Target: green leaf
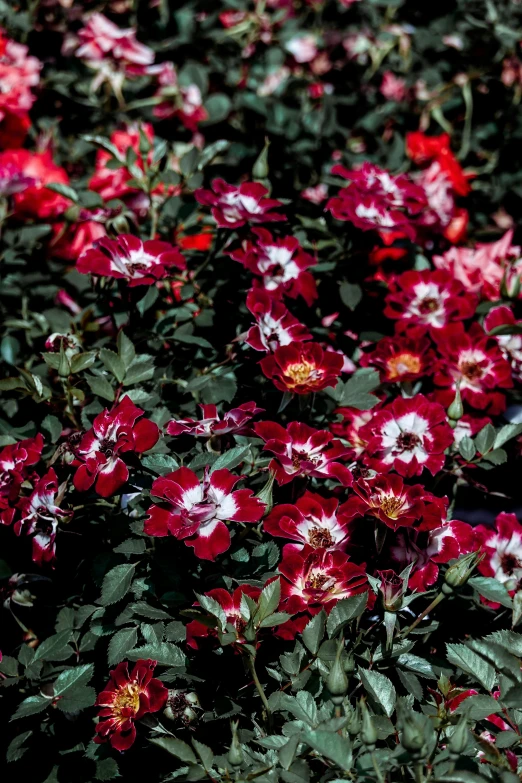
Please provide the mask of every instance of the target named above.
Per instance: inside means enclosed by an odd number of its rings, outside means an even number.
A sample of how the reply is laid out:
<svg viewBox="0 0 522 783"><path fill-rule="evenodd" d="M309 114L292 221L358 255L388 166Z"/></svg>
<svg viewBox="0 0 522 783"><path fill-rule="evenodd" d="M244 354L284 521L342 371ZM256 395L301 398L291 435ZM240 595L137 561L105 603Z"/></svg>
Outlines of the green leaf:
<svg viewBox="0 0 522 783"><path fill-rule="evenodd" d="M154 374L154 361L153 357L147 354L142 354L135 357L135 358L127 368L124 384L126 387L152 378Z"/></svg>
<svg viewBox="0 0 522 783"><path fill-rule="evenodd" d="M289 620L293 616L285 612L276 612L268 616L263 619L260 624L260 627L264 628L268 627L272 627L283 624Z"/></svg>
<svg viewBox="0 0 522 783"><path fill-rule="evenodd" d="M210 144L206 145L201 152L197 168L199 171L203 170L205 166L221 153L229 149L231 142L223 139L219 139Z"/></svg>
<svg viewBox="0 0 522 783"><path fill-rule="evenodd" d="M299 734L295 734L287 740L287 742L278 749L277 754L282 767L287 770L288 770L294 761L297 749L301 739Z"/></svg>
<svg viewBox="0 0 522 783"><path fill-rule="evenodd" d="M127 593L130 588L134 574L136 564L129 563L116 566L105 575L102 586L101 597L98 602L103 606L107 606L115 603L122 599Z"/></svg>
<svg viewBox="0 0 522 783"><path fill-rule="evenodd" d="M500 448L499 449L495 449L487 453L483 458L494 465L499 465L504 464L507 460L507 453L504 449Z"/></svg>
<svg viewBox="0 0 522 783"><path fill-rule="evenodd" d="M351 284L347 282L343 282L340 287L339 291L342 302L353 312L362 299L362 290L360 286L356 284Z"/></svg>
<svg viewBox="0 0 522 783"><path fill-rule="evenodd" d="M23 747L24 742L34 733L31 731L27 731L15 737L10 743L7 749L6 757L9 764L20 759L28 749Z"/></svg>
<svg viewBox="0 0 522 783"><path fill-rule="evenodd" d="M476 453L476 449L475 445L473 441L470 437L466 436L460 440L458 448L459 448L459 452L465 461L470 462L475 457Z"/></svg>
<svg viewBox="0 0 522 783"><path fill-rule="evenodd" d="M258 599L258 610L256 614L256 623L263 620L274 612L275 612L279 605L281 594L281 586L280 579L276 578L264 587Z"/></svg>
<svg viewBox="0 0 522 783"><path fill-rule="evenodd" d="M467 581L479 594L488 600L502 605L508 608L512 608L513 602L504 584L503 584L496 579L491 577L473 577Z"/></svg>
<svg viewBox="0 0 522 783"><path fill-rule="evenodd" d="M207 98L204 104L204 107L208 114L208 118L200 124L205 125L215 124L224 120L228 117L231 110L232 105L229 97L222 93L214 93Z"/></svg>
<svg viewBox="0 0 522 783"><path fill-rule="evenodd" d="M185 763L197 764L197 759L193 751L188 744L179 739L172 737L161 737L150 739L150 742L165 750L172 755Z"/></svg>
<svg viewBox="0 0 522 783"><path fill-rule="evenodd" d="M438 679L438 675L434 672L430 663L425 659L411 653L403 653L397 657L397 664L418 674L419 676L431 679Z"/></svg>
<svg viewBox="0 0 522 783"><path fill-rule="evenodd" d="M116 760L112 758L107 758L96 761L96 766L95 779L101 781L108 781L120 776L120 774Z"/></svg>
<svg viewBox="0 0 522 783"><path fill-rule="evenodd" d="M27 698L19 704L11 720L15 720L33 715L41 712L47 708L50 704L51 700L42 696L36 695L38 696L31 696Z"/></svg>
<svg viewBox="0 0 522 783"><path fill-rule="evenodd" d="M131 365L135 358L136 354L135 348L131 340L125 335L123 331L120 331L117 338L118 354L125 370ZM154 287L150 287L155 291L158 290Z"/></svg>
<svg viewBox="0 0 522 783"><path fill-rule="evenodd" d="M50 437L52 443L56 443L61 435L63 428L62 424L58 418L54 416L49 414L44 419L41 424L42 428L49 433Z"/></svg>
<svg viewBox="0 0 522 783"><path fill-rule="evenodd" d="M326 614L323 608L322 610L311 619L303 630L302 637L304 643L309 651L314 655L316 655L319 649L321 642L324 637L326 621Z"/></svg>
<svg viewBox="0 0 522 783"><path fill-rule="evenodd" d="M103 376L92 376L87 378L87 382L92 392L96 395L108 401L113 402L115 398L114 390L107 378Z"/></svg>
<svg viewBox="0 0 522 783"><path fill-rule="evenodd" d="M374 407L378 403L378 398L369 392L371 392L380 386L380 379L379 372L373 368L363 368L356 371L348 381L344 385L340 387L340 395L336 398L340 406L354 407L359 410L368 410ZM337 392L337 385L334 391Z"/></svg>
<svg viewBox="0 0 522 783"><path fill-rule="evenodd" d="M200 605L206 612L214 617L218 620L221 632L224 632L226 627L227 621L226 615L220 603L210 596L196 594L196 597Z"/></svg>
<svg viewBox="0 0 522 783"><path fill-rule="evenodd" d="M511 423L503 426L498 432L495 439L494 444L494 449L500 448L508 441L522 433L522 423L515 424Z"/></svg>
<svg viewBox="0 0 522 783"><path fill-rule="evenodd" d="M473 679L479 682L487 691L491 691L495 683L496 677L494 667L487 662L479 655L468 647L463 644L447 644L447 657L449 662L464 671Z"/></svg>
<svg viewBox="0 0 522 783"><path fill-rule="evenodd" d="M137 642L138 637L136 628L126 628L117 632L111 639L108 650L108 661L109 667L124 660L128 651L134 648Z"/></svg>
<svg viewBox="0 0 522 783"><path fill-rule="evenodd" d="M91 687L81 686L64 695L63 697L59 699L56 705L59 710L65 713L75 713L91 707L95 704L97 694L94 688Z"/></svg>
<svg viewBox="0 0 522 783"><path fill-rule="evenodd" d="M72 653L72 649L68 644L73 633L70 628L49 637L42 642L37 648L35 653L34 660L58 661L67 659Z"/></svg>
<svg viewBox="0 0 522 783"><path fill-rule="evenodd" d="M159 475L164 475L175 470L180 466L178 462L171 454L149 454L143 457L142 462L143 466Z"/></svg>
<svg viewBox="0 0 522 783"><path fill-rule="evenodd" d="M122 383L125 377L126 371L125 366L119 355L112 351L105 348L100 349L100 357L105 367L116 379L120 383Z"/></svg>
<svg viewBox="0 0 522 783"><path fill-rule="evenodd" d="M146 548L146 544L144 539L135 539L129 538L113 549L115 553L128 555L137 554L143 554Z"/></svg>
<svg viewBox="0 0 522 783"><path fill-rule="evenodd" d="M317 752L332 761L344 771L350 770L352 764L352 753L351 744L347 737L342 737L335 732L331 732L320 730L306 731L303 736L304 741Z"/></svg>
<svg viewBox="0 0 522 783"><path fill-rule="evenodd" d="M367 591L365 593L357 595L338 601L331 611L326 624L328 634L330 638L336 636L348 622L360 616L366 608L368 597Z"/></svg>
<svg viewBox="0 0 522 783"><path fill-rule="evenodd" d="M214 754L210 748L204 744L192 738L192 744L201 761L201 762L206 770L210 770L212 766L214 758Z"/></svg>
<svg viewBox="0 0 522 783"><path fill-rule="evenodd" d="M86 685L92 677L94 669L93 664L85 664L62 671L53 685L54 697L62 696L69 691L82 685Z"/></svg>
<svg viewBox="0 0 522 783"><path fill-rule="evenodd" d="M137 302L137 308L141 315L143 316L145 312L151 308L159 297L159 293L158 289L154 286L150 286L147 291L144 297ZM171 198L167 203L168 205L172 200ZM165 211L163 209L163 214Z"/></svg>
<svg viewBox="0 0 522 783"><path fill-rule="evenodd" d="M61 183L50 183L43 186L47 189L57 193L69 199L75 203L78 203L79 199L78 194L75 189L68 185Z"/></svg>
<svg viewBox="0 0 522 783"><path fill-rule="evenodd" d="M372 670L365 670L361 668L358 669L361 680L366 691L375 703L380 705L388 717L391 717L395 708L396 700L396 691L391 681L382 673Z"/></svg>
<svg viewBox="0 0 522 783"><path fill-rule="evenodd" d="M496 438L496 432L492 424L488 423L483 427L475 437L474 440L475 445L478 452L483 455L492 449Z"/></svg>
<svg viewBox="0 0 522 783"><path fill-rule="evenodd" d="M157 643L143 645L128 652L127 657L130 660L135 661L141 658L150 658L157 661L158 665L171 666L184 666L185 662L185 657L182 651L173 644L166 642L159 642Z"/></svg>
<svg viewBox="0 0 522 783"><path fill-rule="evenodd" d="M231 469L241 463L249 452L250 448L249 446L236 446L221 454L212 465L210 472L212 473L216 470L224 468Z"/></svg>

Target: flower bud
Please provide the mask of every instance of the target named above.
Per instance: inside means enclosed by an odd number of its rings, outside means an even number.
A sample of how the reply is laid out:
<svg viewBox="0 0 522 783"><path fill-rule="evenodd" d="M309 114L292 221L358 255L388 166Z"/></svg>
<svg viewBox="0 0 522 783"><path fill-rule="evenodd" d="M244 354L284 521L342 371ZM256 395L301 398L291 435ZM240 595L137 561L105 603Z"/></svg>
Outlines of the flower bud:
<svg viewBox="0 0 522 783"><path fill-rule="evenodd" d="M66 353L63 343L60 346L60 356L59 360L58 373L61 378L66 378L70 375L71 371L71 367L69 359Z"/></svg>
<svg viewBox="0 0 522 783"><path fill-rule="evenodd" d="M478 552L474 552L462 557L449 567L444 576L444 581L446 586L452 589L463 586L467 582L479 561L483 558Z"/></svg>
<svg viewBox="0 0 522 783"><path fill-rule="evenodd" d="M464 751L468 743L468 735L469 737L467 722L464 715L457 724L449 741L448 746L451 755L454 753L457 759Z"/></svg>
<svg viewBox="0 0 522 783"><path fill-rule="evenodd" d="M65 210L64 215L65 219L70 222L74 223L78 221L81 213L81 208L77 205L72 205Z"/></svg>
<svg viewBox="0 0 522 783"><path fill-rule="evenodd" d="M328 675L326 682L327 688L332 698L331 699L334 704L341 704L348 689L348 679L340 659L343 648L343 642L340 642L338 646L336 657Z"/></svg>
<svg viewBox="0 0 522 783"><path fill-rule="evenodd" d="M348 732L351 737L359 736L361 729L361 719L359 706L358 703L354 709L349 707L348 718L348 722L346 727Z"/></svg>
<svg viewBox="0 0 522 783"><path fill-rule="evenodd" d="M403 747L412 753L417 754L420 752L425 744L425 740L423 728L415 719L412 714L406 713L403 715L401 742Z"/></svg>
<svg viewBox="0 0 522 783"><path fill-rule="evenodd" d="M348 676L352 674L355 670L355 661L353 653L351 652L343 656L342 661L344 671Z"/></svg>
<svg viewBox="0 0 522 783"><path fill-rule="evenodd" d="M360 702L360 707L362 715L362 725L360 735L361 742L370 750L374 749L378 737L377 730L364 700L362 698Z"/></svg>
<svg viewBox="0 0 522 783"><path fill-rule="evenodd" d="M241 765L244 759L244 756L237 732L238 722L231 722L232 740L227 756L227 760L232 766L237 767Z"/></svg>
<svg viewBox="0 0 522 783"><path fill-rule="evenodd" d="M266 483L262 488L255 496L258 499L262 501L265 505L265 516L272 510L273 506L273 487L275 476L275 474L271 471L268 479Z"/></svg>
<svg viewBox="0 0 522 783"><path fill-rule="evenodd" d="M403 601L404 586L403 581L392 569L378 572L381 579L379 587L382 597L382 601L386 612L396 612L402 607Z"/></svg>
<svg viewBox="0 0 522 783"><path fill-rule="evenodd" d="M254 179L266 179L269 173L268 158L268 150L270 142L267 138L263 149L255 162L253 166L252 172Z"/></svg>
<svg viewBox="0 0 522 783"><path fill-rule="evenodd" d="M457 385L455 396L447 411L449 418L454 421L458 421L463 416L464 412L459 386Z"/></svg>

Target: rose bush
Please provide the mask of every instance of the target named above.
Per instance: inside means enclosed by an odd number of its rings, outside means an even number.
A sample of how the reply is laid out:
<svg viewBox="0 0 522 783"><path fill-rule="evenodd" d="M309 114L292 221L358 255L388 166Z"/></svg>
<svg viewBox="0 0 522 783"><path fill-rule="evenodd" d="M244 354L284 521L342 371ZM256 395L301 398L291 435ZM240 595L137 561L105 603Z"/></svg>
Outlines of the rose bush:
<svg viewBox="0 0 522 783"><path fill-rule="evenodd" d="M522 504L519 490L522 447L522 122L522 14L516 0L466 0L429 4L400 0L137 0L21 0L0 5L0 223L2 247L0 417L0 704L5 742L2 780L54 783L124 780L286 783L444 783L518 783L522 774Z"/></svg>

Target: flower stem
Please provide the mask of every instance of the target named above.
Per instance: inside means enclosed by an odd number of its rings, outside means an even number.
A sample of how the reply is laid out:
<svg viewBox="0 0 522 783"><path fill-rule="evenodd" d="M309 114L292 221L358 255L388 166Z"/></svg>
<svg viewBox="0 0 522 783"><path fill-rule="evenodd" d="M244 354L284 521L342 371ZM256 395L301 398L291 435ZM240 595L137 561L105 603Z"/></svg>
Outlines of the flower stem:
<svg viewBox="0 0 522 783"><path fill-rule="evenodd" d="M403 637L407 636L412 630L416 628L419 623L423 620L425 616L431 612L445 597L444 593L440 592L436 597L429 605L416 619L405 631L401 632L400 636Z"/></svg>
<svg viewBox="0 0 522 783"><path fill-rule="evenodd" d="M264 707L266 716L266 720L269 731L271 732L272 728L272 716L268 701L265 694L263 687L259 680L255 666L255 661L253 656L248 656L248 663L255 685Z"/></svg>

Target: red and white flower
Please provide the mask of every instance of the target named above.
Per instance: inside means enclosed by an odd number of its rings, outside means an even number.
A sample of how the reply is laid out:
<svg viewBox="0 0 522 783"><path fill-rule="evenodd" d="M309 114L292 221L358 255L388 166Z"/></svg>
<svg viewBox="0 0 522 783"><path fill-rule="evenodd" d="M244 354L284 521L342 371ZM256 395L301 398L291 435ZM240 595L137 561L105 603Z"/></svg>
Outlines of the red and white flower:
<svg viewBox="0 0 522 783"><path fill-rule="evenodd" d="M425 467L434 475L443 467L445 460L444 452L453 442L453 432L447 421L445 409L437 403L429 402L422 394L409 398L398 398L378 411L361 431L361 436L368 439L367 452L367 462L374 470L387 472L393 469L403 476L408 477L420 475Z"/></svg>
<svg viewBox="0 0 522 783"><path fill-rule="evenodd" d="M127 280L129 286L150 285L168 276L171 268L185 269L185 261L178 249L165 242L154 240L143 241L132 235L121 235L115 240L103 238L95 242L92 248L84 252L77 261L77 270L82 273Z"/></svg>
<svg viewBox="0 0 522 783"><path fill-rule="evenodd" d="M390 549L390 555L393 561L402 569L414 562L409 582L410 589L423 592L430 588L437 580L439 571L439 565L473 551L476 547L472 528L469 524L456 520L451 520L428 532L421 532L411 529L399 531Z"/></svg>
<svg viewBox="0 0 522 783"><path fill-rule="evenodd" d="M260 277L261 281L254 280L254 285L259 285L274 297L281 298L284 294L294 299L301 295L309 306L317 297L317 290L315 281L311 273L306 270L316 263L315 259L301 248L299 241L293 237L274 238L272 234L266 229L259 228L251 230L256 240L245 240L240 248L229 253L232 258L241 263L255 275Z"/></svg>
<svg viewBox="0 0 522 783"><path fill-rule="evenodd" d="M39 84L41 64L37 58L29 55L28 47L6 37L4 31L0 29L0 147L20 147L23 143L31 124L28 114L36 98L31 90Z"/></svg>
<svg viewBox="0 0 522 783"><path fill-rule="evenodd" d="M337 512L339 502L335 497L326 498L308 491L294 504L277 504L264 521L264 529L271 535L288 539L298 542L298 550L307 545L315 549L319 548L328 549L342 549L348 538L349 534L347 521L340 518ZM294 543L290 548L296 548ZM287 553L287 546L283 552Z"/></svg>
<svg viewBox="0 0 522 783"><path fill-rule="evenodd" d="M248 223L262 223L286 220L286 215L272 211L282 206L281 202L266 197L268 190L259 182L245 182L238 187L227 183L222 179L216 178L211 183L212 190L199 189L195 190L195 197L200 204L211 207L212 216L219 227L233 229L238 228Z"/></svg>
<svg viewBox="0 0 522 783"><path fill-rule="evenodd" d="M275 299L265 290L258 288L248 292L246 303L248 308L256 320L256 324L251 327L243 339L249 345L256 350L266 352L275 351L278 347L312 339L312 335L302 323L292 315L283 303Z"/></svg>
<svg viewBox="0 0 522 783"><path fill-rule="evenodd" d="M406 485L400 475L390 474L367 480L361 479L353 484L354 494L339 508L339 515L342 520L350 521L358 517L371 516L394 530L403 527L414 527L419 530L427 530L439 527L446 518L448 499L435 497L421 485Z"/></svg>
<svg viewBox="0 0 522 783"><path fill-rule="evenodd" d="M494 338L498 344L504 358L510 365L512 370L512 374L517 380L522 381L522 334L495 334ZM501 329L507 331L512 327L520 328L522 321L516 320L511 307L505 306L494 307L489 311L484 320L484 328L487 333Z"/></svg>
<svg viewBox="0 0 522 783"><path fill-rule="evenodd" d="M144 411L139 408L126 396L110 412L107 408L95 418L92 428L85 433L74 449L74 465L79 466L73 480L75 488L81 491L86 491L94 485L97 493L103 497L112 496L129 478L128 468L121 456L127 454L140 454L152 448L159 439L159 430L157 425L148 419L142 418Z"/></svg>
<svg viewBox="0 0 522 783"><path fill-rule="evenodd" d="M271 379L276 387L281 391L302 394L318 391L330 386L335 386L344 364L344 356L332 351L325 351L317 342L294 344L278 348L273 354L262 359L259 364L265 376Z"/></svg>
<svg viewBox="0 0 522 783"><path fill-rule="evenodd" d="M71 202L60 194L48 189L45 185L52 184L69 184L69 178L66 172L62 167L55 164L49 151L34 153L24 149L8 149L0 154L0 171L6 167L14 169L19 172L18 176L23 177L28 185L11 196L15 215L20 219L35 218L46 219L60 215L67 209ZM28 178L31 182L27 183Z"/></svg>
<svg viewBox="0 0 522 783"><path fill-rule="evenodd" d="M390 285L390 291L386 298L385 316L398 321L397 328L402 331L414 325L426 328L440 329L452 321L461 320L471 317L475 311L476 301L448 272L425 270L421 272L410 270L394 278Z"/></svg>
<svg viewBox="0 0 522 783"><path fill-rule="evenodd" d="M121 29L102 14L95 12L89 18L83 28L78 31L79 45L75 53L76 57L90 61L101 61L110 57L125 64L142 65L150 65L154 60L154 51L136 40L136 31L132 28Z"/></svg>
<svg viewBox="0 0 522 783"><path fill-rule="evenodd" d="M436 366L434 381L439 388L436 392L436 398L446 407L450 405L459 386L462 399L474 407L492 414L502 413L506 406L505 395L498 389L507 389L513 386L511 367L504 357L494 338L488 336L478 323L473 323L467 332L461 324L452 324L440 330L435 337L438 351L441 357Z"/></svg>
<svg viewBox="0 0 522 783"><path fill-rule="evenodd" d="M13 528L17 536L23 534L32 536L32 560L39 565L48 562L52 562L55 558L55 541L58 524L61 519L69 519L72 515L72 511L64 511L58 506L66 486L59 487L55 471L51 468L44 476L37 481L31 494L19 502L20 516Z"/></svg>
<svg viewBox="0 0 522 783"><path fill-rule="evenodd" d="M407 133L406 138L406 151L409 157L417 164L437 163L441 171L451 184L452 189L457 195L466 196L470 191L470 186L468 180L470 176L464 173L458 161L451 150L451 140L449 135L445 133L438 136L427 136L421 131Z"/></svg>
<svg viewBox="0 0 522 783"><path fill-rule="evenodd" d="M0 523L6 525L12 524L16 511L15 505L19 495L22 483L30 474L29 468L36 464L40 460L44 442L42 435L38 433L35 438L26 439L4 447L0 452Z"/></svg>
<svg viewBox="0 0 522 783"><path fill-rule="evenodd" d="M479 525L474 530L477 542L485 553L484 559L479 563L478 568L483 575L494 578L506 586L509 591L517 590L522 582L522 525L515 514L502 512L496 518L494 528Z"/></svg>
<svg viewBox="0 0 522 783"><path fill-rule="evenodd" d="M244 602L243 597L247 595L254 599L258 599L261 589L244 584L237 587L232 594L222 588L218 588L208 591L204 595L216 601L223 610L227 624L232 626L236 634L236 644L242 644L246 642L243 633L249 618L242 611ZM196 619L186 625L186 637L188 646L194 649L198 649L198 639L210 636L215 636L216 632L214 628L204 624Z"/></svg>
<svg viewBox="0 0 522 783"><path fill-rule="evenodd" d="M433 365L435 357L429 340L424 337L417 339L410 338L406 336L397 336L381 338L372 351L361 355L359 362L362 367L375 367L379 370L382 382L394 383L409 382L419 380L433 373Z"/></svg>
<svg viewBox="0 0 522 783"><path fill-rule="evenodd" d="M199 124L208 118L208 113L204 107L202 95L199 87L195 83L184 86L179 83L174 63L168 61L150 66L146 69L147 75L154 76L158 86L154 96L159 102L153 109L154 116L162 120L177 117L187 129L195 132Z"/></svg>
<svg viewBox="0 0 522 783"><path fill-rule="evenodd" d="M414 221L427 205L426 195L423 189L414 183L405 175L395 176L373 164L365 162L359 170L349 170L340 164L332 167L332 174L337 175L350 180L350 185L341 189L336 196L329 200L326 207L336 219L350 222L363 230L389 230L399 228L412 239L415 235Z"/></svg>
<svg viewBox="0 0 522 783"><path fill-rule="evenodd" d="M336 435L347 441L351 445L347 456L351 459L357 459L365 452L368 442L360 433L365 431L365 425L369 423L375 414L375 409L366 411L360 411L359 409L348 407L342 407L333 411L337 414L342 416L342 420L330 423L330 430Z"/></svg>
<svg viewBox="0 0 522 783"><path fill-rule="evenodd" d="M135 742L136 732L134 722L147 714L156 712L163 708L167 700L169 690L157 679L153 678L156 661L139 659L130 673L126 662L119 663L110 673L110 679L103 692L98 695L95 705L102 708L98 714L100 720L96 726L96 734L94 742L99 744L108 741L115 750L126 751Z"/></svg>
<svg viewBox="0 0 522 783"><path fill-rule="evenodd" d="M217 406L212 404L200 405L203 417L199 420L188 419L184 420L172 420L167 425L166 430L169 435L176 436L187 434L197 437L204 437L208 438L232 433L237 434L249 434L252 428L248 426L253 417L264 411L262 408L258 408L255 402L249 402L241 405L236 408L224 413L221 419L218 413Z"/></svg>
<svg viewBox="0 0 522 783"><path fill-rule="evenodd" d="M347 487L352 483L352 476L348 468L338 461L347 456L349 450L328 431L314 429L303 423L291 422L286 429L274 422L260 422L254 426L255 434L265 441L264 449L273 453L275 457L270 464L270 468L274 473L279 484L285 484L299 476L306 475L325 478L335 478Z"/></svg>
<svg viewBox="0 0 522 783"><path fill-rule="evenodd" d="M244 489L232 491L241 477L235 476L227 469L216 470L210 474L207 470L202 483L194 472L184 466L171 473L155 480L150 494L161 501L161 505L155 504L149 508L144 530L147 535L156 536L166 536L170 533L179 540L184 540L186 545L194 548L195 556L201 559L212 560L229 549L231 540L225 521L236 521L246 523L252 523L260 520L265 510L265 504L253 495L252 490Z"/></svg>

